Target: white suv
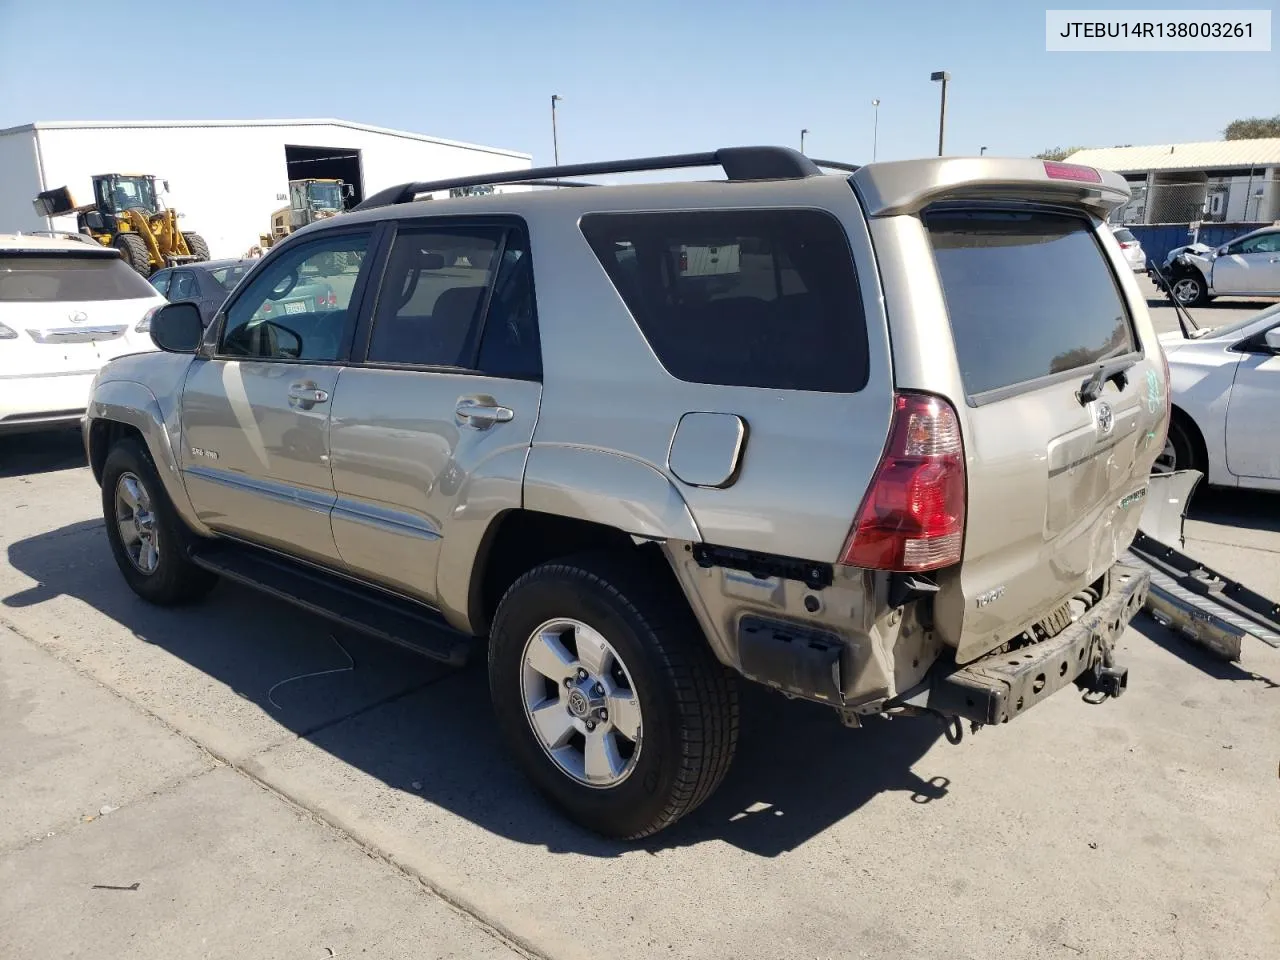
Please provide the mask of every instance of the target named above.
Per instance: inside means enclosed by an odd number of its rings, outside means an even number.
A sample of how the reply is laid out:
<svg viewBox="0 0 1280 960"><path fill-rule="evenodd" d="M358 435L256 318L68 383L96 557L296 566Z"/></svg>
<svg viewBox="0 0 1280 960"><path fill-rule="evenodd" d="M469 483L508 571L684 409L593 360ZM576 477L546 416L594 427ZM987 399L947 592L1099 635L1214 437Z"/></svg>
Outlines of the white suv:
<svg viewBox="0 0 1280 960"><path fill-rule="evenodd" d="M151 314L167 300L122 260L116 250L73 235L0 235L0 435L74 425L83 418L93 378L104 363L120 355L155 350L147 329Z"/></svg>

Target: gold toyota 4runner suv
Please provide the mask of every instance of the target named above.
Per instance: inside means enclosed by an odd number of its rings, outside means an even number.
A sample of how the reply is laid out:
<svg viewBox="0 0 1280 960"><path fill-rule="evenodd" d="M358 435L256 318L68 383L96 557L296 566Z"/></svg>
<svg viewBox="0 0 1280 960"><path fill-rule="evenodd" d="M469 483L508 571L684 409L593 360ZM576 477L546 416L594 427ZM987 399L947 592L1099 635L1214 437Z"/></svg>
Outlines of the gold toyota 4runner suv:
<svg viewBox="0 0 1280 960"><path fill-rule="evenodd" d="M192 304L168 304L150 322L158 352L115 359L96 378L83 431L116 560L131 589L157 605L196 600L225 577L456 665L486 644L494 712L512 753L536 785L577 822L607 835L637 838L667 827L709 797L729 768L738 735L738 675L834 709L848 725L878 713L935 715L949 725L1005 723L1070 684L1103 696L1121 694L1128 678L1112 647L1145 598L1149 574L1118 562L1135 536L1147 481L1169 425L1167 370L1134 276L1103 219L1129 196L1121 177L1091 168L1028 159L942 158L861 166L813 161L785 147L747 147L697 154L537 169L391 187L345 215L301 229L261 259L205 329ZM724 180L593 187L573 178L627 171L720 166ZM518 190L443 200L450 188L518 183Z"/></svg>

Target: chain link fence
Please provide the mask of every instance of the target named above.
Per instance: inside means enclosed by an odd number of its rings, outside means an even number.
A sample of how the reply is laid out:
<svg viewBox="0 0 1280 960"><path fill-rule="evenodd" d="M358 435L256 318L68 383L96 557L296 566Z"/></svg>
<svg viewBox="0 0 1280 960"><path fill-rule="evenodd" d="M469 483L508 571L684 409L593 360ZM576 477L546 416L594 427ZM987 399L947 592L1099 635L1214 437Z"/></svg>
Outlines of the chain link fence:
<svg viewBox="0 0 1280 960"><path fill-rule="evenodd" d="M1132 195L1129 203L1111 215L1111 223L1127 225L1193 223L1270 223L1280 219L1280 181L1242 178L1220 181L1179 183L1131 184Z"/></svg>

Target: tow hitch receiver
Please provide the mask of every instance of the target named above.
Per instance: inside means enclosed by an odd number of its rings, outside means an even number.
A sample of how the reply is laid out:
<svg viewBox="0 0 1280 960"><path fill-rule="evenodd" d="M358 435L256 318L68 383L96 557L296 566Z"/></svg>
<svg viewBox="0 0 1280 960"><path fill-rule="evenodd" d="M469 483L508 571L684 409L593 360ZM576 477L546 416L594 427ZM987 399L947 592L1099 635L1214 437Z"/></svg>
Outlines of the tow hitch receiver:
<svg viewBox="0 0 1280 960"><path fill-rule="evenodd" d="M965 666L937 674L928 693L927 704L929 711L962 718L978 724L998 724L1012 719L1071 683L1102 699L1118 696L1127 688L1127 668L1116 666L1112 657L1115 643L1146 600L1149 578L1144 570L1119 564L1111 569L1111 587L1101 600L1054 637L1008 652L991 654Z"/></svg>

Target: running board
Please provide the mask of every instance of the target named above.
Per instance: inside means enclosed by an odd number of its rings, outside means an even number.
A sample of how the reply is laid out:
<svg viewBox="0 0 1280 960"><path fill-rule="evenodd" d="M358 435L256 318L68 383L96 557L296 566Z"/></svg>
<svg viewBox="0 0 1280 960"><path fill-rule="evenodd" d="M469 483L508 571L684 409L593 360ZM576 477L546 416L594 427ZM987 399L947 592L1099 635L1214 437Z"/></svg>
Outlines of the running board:
<svg viewBox="0 0 1280 960"><path fill-rule="evenodd" d="M434 609L253 546L222 540L196 544L190 552L191 562L224 578L255 589L363 634L391 642L455 666L463 666L477 641L453 629Z"/></svg>
<svg viewBox="0 0 1280 960"><path fill-rule="evenodd" d="M1169 546L1171 542L1184 546L1183 527L1186 505L1201 475L1193 470L1151 477L1146 505L1138 533L1124 561L1144 568L1150 574L1150 586L1145 607L1155 620L1227 660L1240 661L1244 639L1250 637L1280 650L1280 605Z"/></svg>

